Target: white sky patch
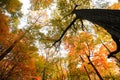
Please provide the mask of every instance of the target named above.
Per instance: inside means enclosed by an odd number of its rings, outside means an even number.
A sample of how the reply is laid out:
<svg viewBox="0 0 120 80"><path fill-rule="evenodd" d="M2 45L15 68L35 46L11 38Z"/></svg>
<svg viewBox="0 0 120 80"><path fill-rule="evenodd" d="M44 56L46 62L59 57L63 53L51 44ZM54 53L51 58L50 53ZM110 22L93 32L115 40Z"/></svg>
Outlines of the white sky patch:
<svg viewBox="0 0 120 80"><path fill-rule="evenodd" d="M45 34L46 36L48 33L48 31L52 30L52 28L48 26L44 26L44 27L40 29L40 32Z"/></svg>
<svg viewBox="0 0 120 80"><path fill-rule="evenodd" d="M91 6L94 6L96 8L100 8L101 4L107 3L108 1L109 5L109 6L113 5L113 4L118 2L118 0L90 0L92 1L91 4L92 2Z"/></svg>
<svg viewBox="0 0 120 80"><path fill-rule="evenodd" d="M27 19L28 15L27 15L29 12L30 4L30 0L21 0L19 1L23 4L21 10L23 14L23 16L20 20L20 24L19 24L18 28L21 29L27 25Z"/></svg>
<svg viewBox="0 0 120 80"><path fill-rule="evenodd" d="M56 3L54 3L50 6L51 7L46 9L48 14L48 18L52 18L53 16L52 15L54 11L54 10L56 7Z"/></svg>
<svg viewBox="0 0 120 80"><path fill-rule="evenodd" d="M22 13L26 15L26 13L27 15L29 11L28 11L30 7L30 0L20 0L20 3L21 1L23 5L21 11L24 12Z"/></svg>
<svg viewBox="0 0 120 80"><path fill-rule="evenodd" d="M112 5L113 5L113 4L118 2L118 0L105 0L111 3L109 4Z"/></svg>
<svg viewBox="0 0 120 80"><path fill-rule="evenodd" d="M76 67L76 68L80 68L82 66L82 62L79 62Z"/></svg>
<svg viewBox="0 0 120 80"><path fill-rule="evenodd" d="M65 46L63 42L60 46L60 55L61 53L60 57L67 57L67 55L69 51L68 49L65 49L64 45Z"/></svg>

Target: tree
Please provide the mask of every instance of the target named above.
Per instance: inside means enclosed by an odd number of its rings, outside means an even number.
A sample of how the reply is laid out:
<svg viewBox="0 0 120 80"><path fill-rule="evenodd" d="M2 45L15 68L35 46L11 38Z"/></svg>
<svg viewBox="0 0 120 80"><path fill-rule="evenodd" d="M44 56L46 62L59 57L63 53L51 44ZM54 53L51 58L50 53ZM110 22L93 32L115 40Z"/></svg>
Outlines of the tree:
<svg viewBox="0 0 120 80"><path fill-rule="evenodd" d="M12 39L10 39L10 36L14 36L12 35L16 36L14 34L10 33L10 26L15 27L11 25L17 24L15 23L14 22L15 17L17 21L18 17L20 17L22 15L20 11L21 7L22 4L17 0L16 1L12 0L6 0L8 1L1 0L0 3L1 4L0 7L1 7L0 12L0 17L1 19L0 24L1 22L0 27L1 25L0 30L1 33L0 38L0 43L2 47L4 50L1 51L0 55L2 55L2 52L6 49L4 48L8 48L5 46L9 46L9 42L12 42ZM11 27L11 33L13 31ZM4 15L7 13L9 15ZM15 4L17 5L12 5Z"/></svg>
<svg viewBox="0 0 120 80"><path fill-rule="evenodd" d="M31 5L32 3L31 9L34 10L38 10L42 8L45 8L51 5L53 1L54 0L43 0L45 1L39 0L31 0Z"/></svg>
<svg viewBox="0 0 120 80"><path fill-rule="evenodd" d="M39 32L39 28L40 29L42 25L40 23L38 26L37 22L39 22L40 14L38 18L37 16L37 20L35 17L35 22L33 19L34 22L29 21L31 22L31 25L26 28L28 29L24 30L25 31L21 34L22 35L16 38L18 39L15 39L13 43L5 50L1 53L0 58L1 61L8 53L12 51L12 49L16 46L17 42L18 44L20 40L27 35L28 35L28 32L29 34L32 30L32 37L30 34L29 37L30 39L31 37L34 38L34 42L36 38L39 40L39 37L45 37L43 33ZM15 2L10 2L13 3ZM32 43L34 43L33 41ZM35 0L33 0L33 1L34 1ZM6 3L6 5L7 5L7 4ZM46 5L47 5L47 4L46 3ZM35 7L35 6L34 5L34 7ZM15 17L16 19L16 16ZM18 16L17 17L18 19ZM16 21L16 20L15 19L15 21ZM16 24L16 26L17 26L17 25ZM45 25L44 24L44 26L45 26ZM14 29L15 29L15 28L14 27ZM33 40L33 39L32 38L32 40Z"/></svg>
<svg viewBox="0 0 120 80"><path fill-rule="evenodd" d="M37 50L35 47L27 45L23 42L22 42L18 44L17 44L15 48L14 48L9 55L7 55L5 59L1 61L1 65L0 68L1 66L0 72L1 80L7 80L5 79L9 80L13 79L11 80L20 79L24 79L28 80L26 79L31 79L31 75L32 77L35 73L36 75L36 70L34 60L33 62L33 57L31 57L35 54L38 54L34 52L38 51Z"/></svg>
<svg viewBox="0 0 120 80"><path fill-rule="evenodd" d="M105 77L109 77L109 75L113 75L115 73L110 73L106 71L105 75L100 68L109 70L108 67L114 67L112 66L107 64L107 59L108 58L103 55L109 55L108 57L112 57L110 56L117 57L112 55L112 54L116 54L119 50L119 43L120 45L119 38L120 38L119 33L119 11L117 10L95 9L89 9L90 7L90 0L61 0L55 1L56 5L56 11L52 11L54 12L54 17L49 21L47 17L48 17L46 12L49 8L51 6L54 4L54 0L29 0L31 1L31 5L28 24L30 24L23 29L19 30L17 27L19 23L19 19L22 15L20 9L20 8L22 4L17 0L16 1L12 0L6 0L8 1L1 0L0 3L1 10L0 15L0 19L1 24L0 25L5 27L0 27L1 36L0 37L0 45L3 45L0 48L1 53L0 54L0 64L1 71L0 75L1 79L5 80L5 79L9 80L13 79L11 80L17 79L18 74L19 75L19 79L38 79L47 80L51 79L55 80L76 79L90 79L97 78L96 77L95 73L101 80ZM65 48L70 50L68 59L61 57L63 55L60 53L61 47L62 46L66 46L66 45L71 47L69 48ZM102 49L97 52L92 52L96 47L98 45L102 45L98 48ZM81 67L77 67L79 62L82 62ZM38 52L42 54L42 56L38 56ZM93 23L91 23L85 20L88 20L92 22ZM90 56L94 56L93 60ZM64 44L66 40L67 44ZM88 69L92 69L89 72ZM101 66L97 65L102 65L102 68ZM107 31L103 30L106 29ZM36 15L33 14L36 13ZM44 30L46 31L41 31ZM110 34L107 33L109 32ZM114 40L115 42L112 41ZM97 56L99 55L100 57Z"/></svg>
<svg viewBox="0 0 120 80"><path fill-rule="evenodd" d="M67 1L62 2L62 0L59 0L58 3L58 7L57 11L58 10L55 14L55 16L53 20L52 18L52 22L55 29L54 30L56 29L56 26L59 26L59 28L57 28L60 33L56 32L56 33L59 37L58 38L53 45L54 45L58 42L60 42L66 40L66 36L71 36L78 35L78 32L82 30L85 31L90 31L88 30L93 28L88 28L91 26L86 26L84 23L85 20L88 20L94 23L96 27L100 28L97 26L99 25L101 26L107 30L111 35L113 39L116 43L115 45L117 44L117 50L115 46L112 46L114 47L113 50L109 50L111 49L107 46L104 46L108 52L107 54L109 58L110 57L113 56L114 52L115 54L119 52L119 10L115 10L99 9L82 9L78 10L79 8L79 6L77 2L76 4L78 5L74 6L76 8L73 8L72 1L71 2ZM70 37L68 40L71 41L71 44L75 44L72 42L75 40ZM104 37L100 38L99 39L100 44L104 45L100 40L100 39L104 39L102 38ZM73 53L75 49L74 48L70 51L73 51ZM105 35L110 35L106 32L108 34L102 34ZM73 59L74 61L77 57ZM85 41L84 39L81 40ZM62 7L60 6L61 4L62 6ZM76 15L76 16L74 15L75 13ZM110 37L109 37L110 39L112 38ZM75 69L74 67L73 71ZM112 25L113 27L110 26ZM64 5L64 9L63 7ZM117 20L118 18L118 22ZM95 24L99 24L97 25ZM109 54L110 52L110 56ZM104 17L101 17L102 16ZM109 20L110 19L112 20ZM101 31L102 33L102 30ZM78 47L78 44L77 45Z"/></svg>
<svg viewBox="0 0 120 80"><path fill-rule="evenodd" d="M76 3L75 7L71 10L71 14L70 12L67 16L74 14L76 14L75 18L69 23L71 24L67 26L61 34L61 35L55 43L61 40L66 33L67 33L68 29L70 29L74 24L78 18L81 22L81 27L84 28L85 28L84 23L83 25L83 20L88 20L95 24L98 24L99 25L108 31L111 35L114 41L116 42L117 46L117 50L113 52L110 52L110 56L109 54L108 57L114 56L112 55L118 53L120 49L119 48L119 43L120 45L119 38L120 38L119 33L120 33L119 30L119 24L120 26L119 21L120 19L119 18L120 14L119 16L120 11L119 10L115 10L101 9L79 9L81 10L75 9L79 7L80 6ZM70 5L72 4L68 3L68 8L69 6L71 7ZM62 14L64 13L63 11ZM69 9L68 11L70 11Z"/></svg>
<svg viewBox="0 0 120 80"><path fill-rule="evenodd" d="M109 53L109 52L106 48L106 47L109 48L110 51L112 51L116 50L116 45L114 41L112 39L110 42L109 38L110 39L109 37L111 36L105 35L106 31L101 29L99 29L103 31L104 32L100 32L98 36L98 39L94 39L92 35L90 35L90 33L85 32L77 33L77 35L73 36L67 36L66 41L65 41L68 46L66 47L69 48L70 48L70 50L68 54L69 56L69 67L70 73L68 73L72 76L73 75L77 77L77 76L80 77L78 76L83 76L83 75L79 73L82 73L81 70L83 71L83 69L85 73L86 71L86 77L87 75L89 79L93 79L95 75L94 73L96 73L96 75L101 79L99 80L105 79L106 75L107 76L110 78L114 78L115 77L111 77L116 74L115 68L116 70L117 66L114 60L113 60L109 62L107 58L107 56ZM104 42L101 42L100 38L101 36ZM99 46L101 47L97 50L96 47ZM77 67L77 65L79 66L81 67ZM99 44L103 43L102 44L102 45ZM108 37L107 39L105 38ZM79 37L78 35L79 33ZM79 68L80 70L78 70ZM112 73L111 71L112 69ZM69 40L70 39L72 40Z"/></svg>

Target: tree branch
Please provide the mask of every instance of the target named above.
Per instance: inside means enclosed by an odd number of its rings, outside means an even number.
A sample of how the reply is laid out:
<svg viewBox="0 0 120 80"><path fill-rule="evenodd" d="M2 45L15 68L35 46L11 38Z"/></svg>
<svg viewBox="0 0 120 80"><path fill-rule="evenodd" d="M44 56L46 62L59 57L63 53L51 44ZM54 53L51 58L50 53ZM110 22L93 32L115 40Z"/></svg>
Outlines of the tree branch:
<svg viewBox="0 0 120 80"><path fill-rule="evenodd" d="M92 22L93 23L100 25L102 27L108 31L111 35L114 41L116 42L117 46L117 50L113 52L111 52L108 50L110 53L110 55L108 55L108 58L113 56L113 54L115 54L119 52L120 50L120 40L119 42L120 36L120 10L116 10L102 9L83 9L79 10L74 10L73 13L76 14L76 17L81 19L81 20L85 19Z"/></svg>
<svg viewBox="0 0 120 80"><path fill-rule="evenodd" d="M100 9L82 9L78 10L74 10L73 13L74 14L76 14L76 17L82 19L82 20L85 19L92 22L93 23L97 24L106 29L110 34L114 34L116 37L120 38L120 34L119 36L120 32L120 26L119 28L120 24L120 10L114 10Z"/></svg>
<svg viewBox="0 0 120 80"><path fill-rule="evenodd" d="M54 42L52 46L54 46L57 42L61 41L61 40L68 30L68 29L72 28L71 27L77 19L76 17L68 26L63 32L59 38L59 39Z"/></svg>

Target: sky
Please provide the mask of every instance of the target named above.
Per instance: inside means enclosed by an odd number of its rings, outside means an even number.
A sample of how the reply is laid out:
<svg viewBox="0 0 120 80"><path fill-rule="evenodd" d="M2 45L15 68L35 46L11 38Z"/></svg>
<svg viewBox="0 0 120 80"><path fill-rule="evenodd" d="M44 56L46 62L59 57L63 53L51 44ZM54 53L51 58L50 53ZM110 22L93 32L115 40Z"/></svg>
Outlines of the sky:
<svg viewBox="0 0 120 80"><path fill-rule="evenodd" d="M27 15L29 12L30 4L30 0L20 0L23 4L21 11L22 11L24 15L21 19L20 21L21 21L19 26L18 27L18 28L22 28L27 25L26 21L27 23L27 19L28 15ZM111 5L119 1L117 0L91 0L93 5L97 7L95 8L100 8L97 6L100 6L96 3L99 2L99 4L106 2L110 2L110 6ZM47 11L46 9L47 13L51 13L51 10L47 9ZM51 17L51 14L48 14L48 17ZM55 9L55 6L51 7L53 8L54 7ZM54 3L54 5L55 5L55 4Z"/></svg>
<svg viewBox="0 0 120 80"><path fill-rule="evenodd" d="M17 27L21 29L21 28L24 28L25 26L27 26L27 17L28 17L28 14L30 10L29 9L30 8L30 0L20 0L23 3L23 5L21 10L23 12L24 16L20 19L20 25ZM110 2L110 5L111 5L119 1L118 0L91 0L93 5L96 6L96 7L100 5L97 4L98 1L100 4L107 1L107 2ZM51 10L48 9L46 10L47 11L47 13L51 13ZM48 14L49 17L52 15ZM60 52L63 53L63 52ZM54 4L54 5L56 5ZM55 8L55 6L54 7ZM62 48L63 49L63 48ZM62 51L63 51L63 50ZM64 55L65 56L65 55Z"/></svg>
<svg viewBox="0 0 120 80"><path fill-rule="evenodd" d="M22 9L21 9L24 14L26 15L29 11L30 4L30 0L20 0L23 4Z"/></svg>
<svg viewBox="0 0 120 80"><path fill-rule="evenodd" d="M118 0L92 0L92 2L96 5L98 5L94 3L98 1L99 2L110 2L110 6L111 5L118 2Z"/></svg>
<svg viewBox="0 0 120 80"><path fill-rule="evenodd" d="M27 14L29 11L30 4L30 0L20 0L23 4L22 8L22 12L25 14ZM110 6L111 5L115 3L119 1L118 0L90 0L92 1L94 5L98 5L96 3L97 1L100 2L110 2Z"/></svg>
<svg viewBox="0 0 120 80"><path fill-rule="evenodd" d="M109 6L113 5L113 4L118 2L118 0L91 0L92 2L92 6L93 4L95 8L100 8L101 6L100 5L105 3L108 2L109 2Z"/></svg>
<svg viewBox="0 0 120 80"><path fill-rule="evenodd" d="M30 4L30 0L20 0L20 3L21 1L23 5L22 6L21 11L23 12L23 16L20 20L20 25L17 27L20 29L27 25L27 19L28 15L27 15L29 12Z"/></svg>
<svg viewBox="0 0 120 80"><path fill-rule="evenodd" d="M27 15L29 13L30 1L31 0L20 0L23 4L22 9L21 9L24 15ZM97 6L98 5L97 2L101 2L99 3L101 4L105 2L109 2L110 4L108 5L111 5L119 1L117 0L91 0L93 5ZM46 10L49 11L50 13L50 10ZM49 14L49 16L50 16L50 15Z"/></svg>
<svg viewBox="0 0 120 80"><path fill-rule="evenodd" d="M30 10L29 9L30 8L30 0L20 0L23 3L23 5L21 10L23 12L24 16L21 18L21 20L20 20L20 25L19 25L19 28L22 28L28 24L26 22L27 22L27 17L28 17L28 14ZM110 3L109 6L111 6L113 4L118 2L118 0L91 0L93 5L99 8L98 6L99 6L96 2L99 2L100 4L105 2L109 2ZM67 55L68 51L64 49L64 47L63 46L61 46L61 50L60 50L61 51L60 54L58 56L60 56L61 55L61 57L66 57L66 55ZM42 55L46 57L46 55L44 54L44 51L40 49L39 50L39 54ZM81 66L81 63L80 63L77 65L77 68ZM51 13L51 11L48 9L48 10L46 10L48 13ZM43 48L43 46L38 45L39 48L42 47ZM49 18L52 15L48 14L49 15ZM111 59L108 59L108 61L111 61ZM39 43L36 43L36 44L39 44ZM45 31L43 31L44 33ZM40 53L41 53L41 54Z"/></svg>

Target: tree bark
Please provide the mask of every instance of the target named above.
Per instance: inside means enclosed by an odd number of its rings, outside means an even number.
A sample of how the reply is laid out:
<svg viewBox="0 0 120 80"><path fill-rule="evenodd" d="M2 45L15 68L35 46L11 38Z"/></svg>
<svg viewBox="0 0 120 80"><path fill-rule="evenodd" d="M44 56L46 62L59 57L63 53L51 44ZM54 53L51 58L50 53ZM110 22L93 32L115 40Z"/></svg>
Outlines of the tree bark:
<svg viewBox="0 0 120 80"><path fill-rule="evenodd" d="M71 13L72 14L76 14L76 16L75 20L73 20L70 24L63 32L58 40L54 42L56 43L53 44L55 44L62 39L65 34L70 27L71 29L71 27L74 23L76 20L76 19L80 19L82 23L82 20L87 20L102 27L108 31L108 33L110 33L114 41L116 42L117 46L117 50L113 52L109 53L111 54L107 56L110 57L115 56L112 54L117 54L120 50L120 40L119 42L120 36L120 10L116 10L102 9L82 9L78 10L74 9L78 6L75 6L75 7ZM84 27L84 25L81 26Z"/></svg>
<svg viewBox="0 0 120 80"><path fill-rule="evenodd" d="M102 27L107 30L110 34L114 35L120 39L120 34L119 36L120 32L120 10L114 10L100 9L83 9L79 10L74 10L72 13L76 14L76 17L81 19L84 20L85 19L91 21L92 23L100 25Z"/></svg>
<svg viewBox="0 0 120 80"><path fill-rule="evenodd" d="M102 76L100 74L92 62L88 56L87 57L89 61L89 62L95 71L100 80L103 80Z"/></svg>
<svg viewBox="0 0 120 80"><path fill-rule="evenodd" d="M76 17L82 19L80 20L84 20L84 19L89 21L95 24L98 24L99 25L108 31L111 35L114 41L116 42L117 46L117 50L113 52L109 53L111 54L107 56L110 57L114 56L113 55L113 54L117 54L120 50L120 40L119 42L120 36L120 10L116 10L102 9L86 9L76 10L74 9L72 13L77 15L76 16Z"/></svg>

